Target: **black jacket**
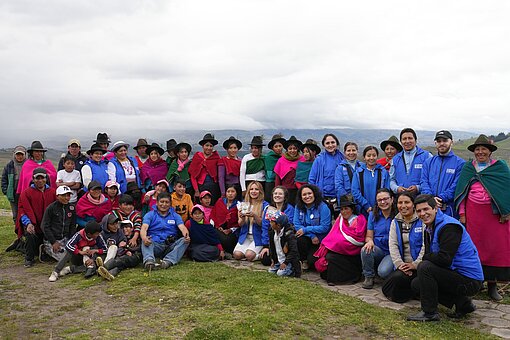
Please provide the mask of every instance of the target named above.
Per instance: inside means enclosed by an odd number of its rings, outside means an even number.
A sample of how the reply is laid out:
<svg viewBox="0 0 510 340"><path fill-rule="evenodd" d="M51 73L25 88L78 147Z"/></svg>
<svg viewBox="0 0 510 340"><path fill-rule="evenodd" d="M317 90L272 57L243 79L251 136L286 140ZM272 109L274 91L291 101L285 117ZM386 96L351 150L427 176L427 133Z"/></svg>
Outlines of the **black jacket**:
<svg viewBox="0 0 510 340"><path fill-rule="evenodd" d="M59 201L55 201L47 207L44 213L41 225L45 238L52 244L64 238L71 238L76 231L76 212L73 204L62 205Z"/></svg>
<svg viewBox="0 0 510 340"><path fill-rule="evenodd" d="M68 152L67 154L62 154L62 156L60 160L59 159L58 170L60 170L64 169L63 162L64 164L64 157L68 155L69 155L74 158L75 164L75 170L80 171L81 174L81 169L85 163L88 159L88 157L84 154L80 152L78 156L76 158L74 157Z"/></svg>
<svg viewBox="0 0 510 340"><path fill-rule="evenodd" d="M285 254L286 258L284 262L286 265L290 263L293 268L295 277L301 277L301 264L299 260L299 255L297 243L297 239L295 235L295 230L292 225L288 225L284 230L283 234L280 240L282 248ZM274 240L275 231L271 228L269 231L270 255L274 263L278 263L278 257L276 251Z"/></svg>

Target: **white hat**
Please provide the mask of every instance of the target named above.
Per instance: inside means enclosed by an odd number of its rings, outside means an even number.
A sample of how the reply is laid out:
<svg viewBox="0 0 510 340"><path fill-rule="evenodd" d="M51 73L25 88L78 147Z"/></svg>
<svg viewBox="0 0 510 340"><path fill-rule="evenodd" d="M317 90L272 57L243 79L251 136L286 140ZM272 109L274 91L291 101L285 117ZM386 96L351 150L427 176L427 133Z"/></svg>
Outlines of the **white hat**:
<svg viewBox="0 0 510 340"><path fill-rule="evenodd" d="M129 144L123 141L118 141L114 143L111 149L114 152L116 152L117 149L124 146L127 149L129 149Z"/></svg>
<svg viewBox="0 0 510 340"><path fill-rule="evenodd" d="M59 186L56 191L56 195L64 195L70 193L68 194L72 194L72 190L67 186L63 185L64 186Z"/></svg>

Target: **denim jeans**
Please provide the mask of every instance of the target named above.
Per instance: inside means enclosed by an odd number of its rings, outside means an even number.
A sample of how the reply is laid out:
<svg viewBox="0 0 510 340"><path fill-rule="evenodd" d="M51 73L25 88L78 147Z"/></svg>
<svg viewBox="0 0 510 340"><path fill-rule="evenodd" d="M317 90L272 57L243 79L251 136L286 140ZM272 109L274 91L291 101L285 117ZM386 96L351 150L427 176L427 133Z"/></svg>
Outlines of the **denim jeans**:
<svg viewBox="0 0 510 340"><path fill-rule="evenodd" d="M170 245L163 243L152 242L148 247L143 242L141 247L143 258L143 264L150 260L155 261L156 257L161 258L166 262L169 262L175 265L180 261L184 254L189 244L184 242L186 241L183 236Z"/></svg>
<svg viewBox="0 0 510 340"><path fill-rule="evenodd" d="M362 268L364 277L375 277L375 269L377 266L377 272L379 276L384 279L390 275L393 271L394 267L393 263L389 254L387 255L378 247L374 245L373 250L368 254L362 249L361 254Z"/></svg>
<svg viewBox="0 0 510 340"><path fill-rule="evenodd" d="M278 263L279 264L275 264L274 267L270 267L268 270L268 272L275 274L279 276L289 276L293 275L293 268L291 263L287 264L286 268L284 269L280 269L280 264Z"/></svg>

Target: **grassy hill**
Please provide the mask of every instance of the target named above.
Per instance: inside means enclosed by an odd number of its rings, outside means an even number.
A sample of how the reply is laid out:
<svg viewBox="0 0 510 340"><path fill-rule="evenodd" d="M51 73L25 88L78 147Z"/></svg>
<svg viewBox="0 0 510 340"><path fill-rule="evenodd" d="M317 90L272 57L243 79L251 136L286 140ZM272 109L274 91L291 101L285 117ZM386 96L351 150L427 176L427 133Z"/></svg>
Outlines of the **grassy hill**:
<svg viewBox="0 0 510 340"><path fill-rule="evenodd" d="M473 138L461 140L455 142L453 147L455 154L462 158L466 160L474 158L474 154L466 148L474 143L477 137L473 137ZM510 137L502 141L494 143L499 148L492 154L492 158L504 160L510 164ZM436 153L435 147L427 147L425 148L434 154Z"/></svg>

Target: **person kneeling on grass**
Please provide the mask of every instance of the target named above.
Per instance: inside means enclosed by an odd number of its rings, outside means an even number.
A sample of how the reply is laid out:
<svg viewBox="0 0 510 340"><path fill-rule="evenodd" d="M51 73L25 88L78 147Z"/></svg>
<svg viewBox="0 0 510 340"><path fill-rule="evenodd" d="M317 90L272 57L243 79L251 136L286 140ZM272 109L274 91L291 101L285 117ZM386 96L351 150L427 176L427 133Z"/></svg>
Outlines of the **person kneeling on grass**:
<svg viewBox="0 0 510 340"><path fill-rule="evenodd" d="M84 278L89 278L95 275L96 271L94 257L101 255L107 251L105 243L101 235L101 225L94 221L89 221L85 226L85 228L75 233L65 246L65 256L58 262L50 276L48 281L53 282L57 281L59 277L72 273L78 273L85 272ZM70 259L72 264L71 266L65 266Z"/></svg>
<svg viewBox="0 0 510 340"><path fill-rule="evenodd" d="M143 242L141 247L143 258L144 268L150 271L155 268L156 262L156 257L162 257L160 267L164 269L177 264L181 259L188 246L190 241L188 229L184 225L182 219L171 206L171 197L169 193L164 192L158 195L157 202L157 210L150 211L144 217L140 234Z"/></svg>
<svg viewBox="0 0 510 340"><path fill-rule="evenodd" d="M271 229L269 232L270 254L271 260L271 267L267 270L271 273L275 273L279 276L288 276L301 277L301 264L299 260L299 254L294 227L289 222L288 216L280 211L269 211L266 217L270 221Z"/></svg>
<svg viewBox="0 0 510 340"><path fill-rule="evenodd" d="M217 259L224 260L225 254L219 238L214 227L210 224L205 222L205 210L203 206L199 205L194 205L191 211L191 219L187 221L185 225L189 230L191 240L190 249L190 255L193 260L200 262L213 262L219 260Z"/></svg>

